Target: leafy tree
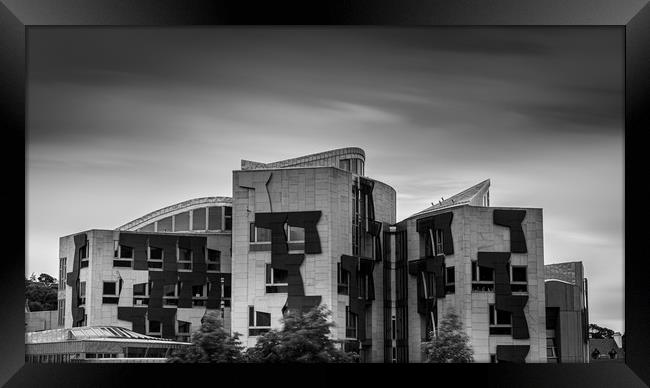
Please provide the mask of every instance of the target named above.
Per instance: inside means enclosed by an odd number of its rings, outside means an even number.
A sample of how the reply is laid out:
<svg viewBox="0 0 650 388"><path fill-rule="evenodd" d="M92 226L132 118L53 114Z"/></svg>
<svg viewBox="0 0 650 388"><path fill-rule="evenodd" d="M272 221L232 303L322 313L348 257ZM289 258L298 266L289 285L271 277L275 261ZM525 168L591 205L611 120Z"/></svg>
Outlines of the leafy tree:
<svg viewBox="0 0 650 388"><path fill-rule="evenodd" d="M614 332L614 331L608 328L599 326L595 324L589 324L589 331L591 338L600 339L609 338L613 338Z"/></svg>
<svg viewBox="0 0 650 388"><path fill-rule="evenodd" d="M58 288L57 279L43 272L37 279L34 273L29 278L25 278L25 295L30 311L48 311L57 310L58 306Z"/></svg>
<svg viewBox="0 0 650 388"><path fill-rule="evenodd" d="M249 348L246 353L249 362L274 363L286 363L290 362L309 363L343 363L354 362L359 357L355 354L346 352L337 348L334 342L329 336L330 330L335 324L327 319L332 313L322 304L306 312L288 312L282 320L283 326L281 330L272 330L259 338L255 347Z"/></svg>
<svg viewBox="0 0 650 388"><path fill-rule="evenodd" d="M223 363L244 362L243 347L239 339L239 334L236 333L232 336L224 329L218 313L210 311L201 320L201 328L192 334L191 341L191 346L175 350L167 360L167 362L176 363Z"/></svg>
<svg viewBox="0 0 650 388"><path fill-rule="evenodd" d="M469 343L469 337L464 331L459 316L451 309L445 316L439 326L437 335L432 332L431 335L432 340L423 343L422 346L427 358L427 362L436 363L466 363L473 362L473 350Z"/></svg>

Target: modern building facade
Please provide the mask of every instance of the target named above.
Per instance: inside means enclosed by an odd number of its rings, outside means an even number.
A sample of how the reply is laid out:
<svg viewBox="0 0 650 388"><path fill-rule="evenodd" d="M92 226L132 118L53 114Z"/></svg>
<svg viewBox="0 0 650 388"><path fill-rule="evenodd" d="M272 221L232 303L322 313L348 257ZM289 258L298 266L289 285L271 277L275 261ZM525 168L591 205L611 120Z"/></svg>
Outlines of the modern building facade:
<svg viewBox="0 0 650 388"><path fill-rule="evenodd" d="M92 230L60 238L61 273L60 312L63 327L92 326L120 326L142 334L185 341L208 310L221 311L225 328L239 333L245 346L253 346L260 335L279 327L286 311L305 310L324 303L332 312L336 325L331 335L344 349L358 351L363 362L420 362L425 359L419 344L437 330L440 321L453 309L459 316L471 342L477 362L547 362L547 318L543 240L542 209L533 208L490 207L489 179L398 222L396 218L396 191L388 185L365 175L365 152L359 148L344 148L271 163L242 160L240 169L233 171L232 197L199 198L161 209L113 230Z"/></svg>
<svg viewBox="0 0 650 388"><path fill-rule="evenodd" d="M85 326L121 326L146 335L187 341L192 331L198 328L206 311L215 310L221 313L225 327L229 329L230 318L231 208L230 198L210 197L186 201L149 214L114 230L91 230L60 238L60 278L61 288L59 304L59 316L65 328Z"/></svg>
<svg viewBox="0 0 650 388"><path fill-rule="evenodd" d="M582 262L577 261L545 265L546 319L547 342L548 352L548 362L571 363L578 362L582 363L589 362L589 339L588 328L589 324L587 295L588 297L587 280L584 276L584 270Z"/></svg>

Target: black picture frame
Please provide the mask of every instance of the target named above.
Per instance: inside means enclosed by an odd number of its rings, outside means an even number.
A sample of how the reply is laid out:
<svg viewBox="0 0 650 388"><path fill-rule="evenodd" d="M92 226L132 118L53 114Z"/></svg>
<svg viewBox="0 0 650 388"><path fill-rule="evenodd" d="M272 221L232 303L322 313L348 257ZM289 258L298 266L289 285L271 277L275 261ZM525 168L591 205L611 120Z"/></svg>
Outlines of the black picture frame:
<svg viewBox="0 0 650 388"><path fill-rule="evenodd" d="M649 111L650 87L650 7L647 0L463 0L431 1L399 0L268 2L252 3L247 1L169 0L110 1L106 0L0 0L0 85L4 148L1 156L5 172L5 184L1 199L13 217L6 216L1 228L5 239L3 280L0 284L3 314L0 320L0 383L9 386L129 386L140 379L147 385L198 384L200 379L216 384L233 382L250 385L279 383L293 385L316 384L321 386L382 384L387 385L419 384L425 380L440 381L441 375L455 384L479 384L483 386L591 386L642 386L650 383L650 334L650 301L647 275L650 265L643 249L645 227L634 226L635 220L645 220L644 154L643 131L650 127ZM459 365L422 364L412 365L278 366L271 367L244 364L224 367L216 365L115 365L24 364L24 290L23 275L25 271L25 224L19 212L21 200L26 214L26 146L26 53L28 30L34 26L201 26L228 25L311 25L351 26L382 25L413 26L540 26L617 26L625 29L625 314L626 363L497 365L483 364ZM639 167L638 176L632 171Z"/></svg>

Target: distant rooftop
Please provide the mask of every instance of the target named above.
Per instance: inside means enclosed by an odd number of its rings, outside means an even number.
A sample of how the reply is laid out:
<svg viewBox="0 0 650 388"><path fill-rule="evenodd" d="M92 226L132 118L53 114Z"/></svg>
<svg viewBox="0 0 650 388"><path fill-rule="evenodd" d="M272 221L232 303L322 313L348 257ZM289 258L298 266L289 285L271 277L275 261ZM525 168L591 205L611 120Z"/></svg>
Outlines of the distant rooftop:
<svg viewBox="0 0 650 388"><path fill-rule="evenodd" d="M86 340L101 341L123 341L138 342L157 343L186 344L166 339L144 335L122 327L116 326L89 326L83 327L65 328L26 333L25 344L47 343Z"/></svg>
<svg viewBox="0 0 650 388"><path fill-rule="evenodd" d="M365 162L365 153L363 149L356 147L347 147L298 157L274 162L265 163L241 159L241 170L269 169L293 167L331 166L338 167L340 159L359 159Z"/></svg>
<svg viewBox="0 0 650 388"><path fill-rule="evenodd" d="M489 196L490 178L483 181L446 199L441 200L437 203L432 203L432 206L429 207L408 217L409 218L431 212L450 207L467 204L481 206L489 206ZM482 196L487 194L488 202L484 204Z"/></svg>

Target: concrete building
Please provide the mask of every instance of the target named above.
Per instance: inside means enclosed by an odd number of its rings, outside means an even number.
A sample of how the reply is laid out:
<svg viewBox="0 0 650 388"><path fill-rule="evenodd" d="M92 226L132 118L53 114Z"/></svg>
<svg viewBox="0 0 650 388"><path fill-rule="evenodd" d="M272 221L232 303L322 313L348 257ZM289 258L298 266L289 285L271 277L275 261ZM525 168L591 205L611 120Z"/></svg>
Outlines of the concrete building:
<svg viewBox="0 0 650 388"><path fill-rule="evenodd" d="M582 363L589 362L589 349L587 287L587 280L584 276L583 263L578 261L545 265L546 316L546 325L548 356L548 362L571 363L578 362Z"/></svg>
<svg viewBox="0 0 650 388"><path fill-rule="evenodd" d="M233 172L233 299L232 330L242 333L244 343L252 347L260 334L280 326L280 318L287 309L305 309L324 303L333 312L333 320L339 324L333 337L349 349L358 350L363 361L383 361L384 333L382 279L383 231L396 221L396 191L388 185L364 176L365 153L360 148L345 148L328 152L267 164L242 160L242 169Z"/></svg>
<svg viewBox="0 0 650 388"><path fill-rule="evenodd" d="M240 333L244 345L253 346L259 336L281 325L281 317L289 310L305 310L323 303L332 311L336 326L331 335L344 349L357 351L365 362L422 362L421 341L435 331L447 312L456 310L471 341L477 362L547 362L547 319L543 239L542 209L532 208L490 207L489 179L402 220L396 221L396 191L388 185L365 175L365 152L359 148L344 148L266 164L242 159L240 170L233 171L232 199L224 197L200 198L160 209L114 230L92 230L60 238L61 275L60 315L65 328L81 326L120 326L146 335L183 340L197 328L204 313L212 309L222 311L225 328Z"/></svg>
<svg viewBox="0 0 650 388"><path fill-rule="evenodd" d="M546 362L546 348L542 218L542 209L489 207L489 192L490 180L486 180L460 193L430 207L398 223L394 234L396 250L391 259L395 267L397 293L406 296L395 300L406 306L394 310L398 332L396 342L402 341L402 349L396 349L397 361L418 362L424 360L419 344L430 336L448 310L453 309L459 316L472 344L475 362Z"/></svg>
<svg viewBox="0 0 650 388"><path fill-rule="evenodd" d="M232 215L230 198L210 197L187 201L155 211L114 230L91 230L60 238L60 281L62 286L59 295L59 316L65 328L84 326L121 326L147 335L188 341L191 332L200 326L201 319L208 309L221 312L225 328L229 330L230 316L230 256Z"/></svg>

